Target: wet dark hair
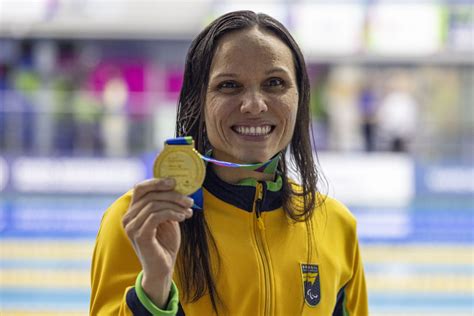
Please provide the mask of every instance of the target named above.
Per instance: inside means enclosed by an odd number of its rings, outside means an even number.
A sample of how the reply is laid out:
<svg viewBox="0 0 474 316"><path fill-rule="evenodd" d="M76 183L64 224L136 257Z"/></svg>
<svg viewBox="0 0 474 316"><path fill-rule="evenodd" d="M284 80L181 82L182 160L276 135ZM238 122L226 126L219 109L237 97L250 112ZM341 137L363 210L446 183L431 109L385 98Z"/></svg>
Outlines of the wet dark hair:
<svg viewBox="0 0 474 316"><path fill-rule="evenodd" d="M307 226L311 228L310 221L316 205L316 198L318 175L312 153L311 138L311 125L309 104L310 98L310 86L303 55L295 41L285 27L275 19L265 14L257 14L251 11L236 11L224 15L215 20L204 29L193 41L189 49L186 60L183 85L180 94L178 106L176 136L192 136L199 152L204 154L211 147L205 131L204 110L206 93L208 86L210 70L215 51L222 36L237 31L256 27L277 37L289 47L292 52L295 68L299 97L295 129L289 146L289 152L284 149L277 170L282 176L283 181L282 194L283 208L289 218L295 221L306 221ZM195 212L192 218L180 224L182 241L177 267L183 289L182 294L185 301L192 302L196 301L205 294L209 294L214 310L217 311L217 306L220 301L214 280L215 272L211 263L209 248L213 247L217 251L216 244L210 232L202 212ZM296 190L287 179L290 169L295 171L301 181L301 190ZM302 206L298 207L291 200L295 197L300 197L303 201ZM291 156L289 165L286 157L287 153ZM310 239L310 229L308 233L308 243L311 244Z"/></svg>

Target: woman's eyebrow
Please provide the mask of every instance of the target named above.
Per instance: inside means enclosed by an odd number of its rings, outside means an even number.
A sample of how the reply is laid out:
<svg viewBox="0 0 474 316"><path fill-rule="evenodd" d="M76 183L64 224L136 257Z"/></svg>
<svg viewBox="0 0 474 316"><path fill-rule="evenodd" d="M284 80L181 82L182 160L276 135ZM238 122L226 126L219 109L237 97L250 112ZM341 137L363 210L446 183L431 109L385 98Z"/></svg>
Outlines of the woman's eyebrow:
<svg viewBox="0 0 474 316"><path fill-rule="evenodd" d="M268 75L279 72L288 73L288 70L286 68L280 67L275 67L265 72L266 75Z"/></svg>
<svg viewBox="0 0 474 316"><path fill-rule="evenodd" d="M238 77L239 76L235 73L218 73L218 74L211 77L214 79L216 79L224 77L229 78L227 77L234 78ZM267 75L279 72L288 73L288 71L286 68L280 67L276 67L266 71L265 74Z"/></svg>
<svg viewBox="0 0 474 316"><path fill-rule="evenodd" d="M211 79L218 79L223 77L227 78L231 77L229 78L236 78L237 76L237 74L233 73L220 73L211 77L213 78Z"/></svg>

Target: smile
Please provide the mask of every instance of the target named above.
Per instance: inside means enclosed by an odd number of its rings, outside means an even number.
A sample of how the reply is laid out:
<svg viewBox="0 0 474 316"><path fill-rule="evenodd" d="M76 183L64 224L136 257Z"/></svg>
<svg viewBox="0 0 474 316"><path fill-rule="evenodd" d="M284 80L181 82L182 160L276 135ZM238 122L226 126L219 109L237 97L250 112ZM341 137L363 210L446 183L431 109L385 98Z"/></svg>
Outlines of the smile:
<svg viewBox="0 0 474 316"><path fill-rule="evenodd" d="M265 136L271 133L273 129L274 128L270 125L263 125L259 126L233 126L232 129L237 133L244 136Z"/></svg>

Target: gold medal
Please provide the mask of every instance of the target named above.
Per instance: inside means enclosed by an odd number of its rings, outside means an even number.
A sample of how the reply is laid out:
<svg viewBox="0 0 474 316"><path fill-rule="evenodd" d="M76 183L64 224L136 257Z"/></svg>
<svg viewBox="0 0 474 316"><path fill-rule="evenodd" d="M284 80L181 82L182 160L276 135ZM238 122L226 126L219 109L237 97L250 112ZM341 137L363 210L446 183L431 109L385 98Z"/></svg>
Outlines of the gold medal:
<svg viewBox="0 0 474 316"><path fill-rule="evenodd" d="M156 178L174 178L176 182L175 190L185 195L189 195L197 191L203 184L205 176L205 165L199 154L194 147L194 141L189 138L191 143L189 144L171 144L165 143L165 146L163 150L155 160L153 168L154 176Z"/></svg>

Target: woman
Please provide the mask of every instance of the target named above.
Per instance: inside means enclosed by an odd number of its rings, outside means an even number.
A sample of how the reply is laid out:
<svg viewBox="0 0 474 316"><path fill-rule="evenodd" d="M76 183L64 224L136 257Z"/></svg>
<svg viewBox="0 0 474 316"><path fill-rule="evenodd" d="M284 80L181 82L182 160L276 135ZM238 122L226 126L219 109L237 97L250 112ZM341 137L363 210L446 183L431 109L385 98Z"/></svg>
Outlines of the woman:
<svg viewBox="0 0 474 316"><path fill-rule="evenodd" d="M329 197L322 197L316 190L318 174L314 167L309 130L309 84L302 54L289 33L279 22L268 16L247 11L228 13L213 22L193 40L187 57L183 85L179 101L176 132L178 136L193 136L199 153L211 155L216 159L241 164L268 162L265 170L252 170L208 164L203 189L203 210L192 209L193 200L174 191L174 179L153 179L144 181L114 203L105 213L97 239L92 266L92 294L90 311L92 315L214 315L367 315L367 298L355 227L355 220L345 207ZM297 185L289 180L286 155L290 154L303 185Z"/></svg>

